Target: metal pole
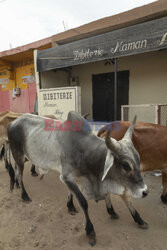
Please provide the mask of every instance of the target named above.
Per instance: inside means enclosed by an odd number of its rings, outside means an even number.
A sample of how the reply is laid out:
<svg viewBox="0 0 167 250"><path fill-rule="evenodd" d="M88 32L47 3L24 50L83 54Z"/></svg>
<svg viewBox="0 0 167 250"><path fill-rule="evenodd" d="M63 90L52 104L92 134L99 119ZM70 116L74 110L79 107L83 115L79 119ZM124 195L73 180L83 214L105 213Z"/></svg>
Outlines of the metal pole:
<svg viewBox="0 0 167 250"><path fill-rule="evenodd" d="M114 75L114 120L117 120L117 58L115 58L114 61L115 70Z"/></svg>

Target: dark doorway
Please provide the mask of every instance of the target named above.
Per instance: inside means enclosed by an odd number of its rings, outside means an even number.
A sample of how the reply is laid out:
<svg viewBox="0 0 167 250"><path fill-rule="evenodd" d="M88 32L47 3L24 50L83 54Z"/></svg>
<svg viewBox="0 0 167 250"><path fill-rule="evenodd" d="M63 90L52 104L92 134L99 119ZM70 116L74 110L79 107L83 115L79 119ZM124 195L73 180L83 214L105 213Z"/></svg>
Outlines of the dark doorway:
<svg viewBox="0 0 167 250"><path fill-rule="evenodd" d="M92 76L93 92L93 117L94 121L113 121L114 119L114 72L112 73L107 73L94 75ZM129 100L129 71L119 71L117 74L117 120L121 120L121 105L127 105Z"/></svg>

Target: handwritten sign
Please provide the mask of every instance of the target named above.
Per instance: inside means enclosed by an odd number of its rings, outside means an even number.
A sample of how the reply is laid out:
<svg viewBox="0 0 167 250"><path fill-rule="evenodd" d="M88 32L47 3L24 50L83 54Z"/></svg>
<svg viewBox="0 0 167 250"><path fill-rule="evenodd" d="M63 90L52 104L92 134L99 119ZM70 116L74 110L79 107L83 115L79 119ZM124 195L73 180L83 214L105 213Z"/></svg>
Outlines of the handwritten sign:
<svg viewBox="0 0 167 250"><path fill-rule="evenodd" d="M111 53L114 54L117 52L131 51L140 49L148 47L147 46L147 40L139 40L137 41L130 42L128 43L124 43L123 41L119 42L117 42L115 47L111 48Z"/></svg>
<svg viewBox="0 0 167 250"><path fill-rule="evenodd" d="M41 72L52 69L66 67L85 63L108 59L125 56L152 51L158 50L162 49L167 48L167 16L162 18L153 20L116 30L110 32L95 36L83 39L42 51L38 51L37 56L37 71Z"/></svg>
<svg viewBox="0 0 167 250"><path fill-rule="evenodd" d="M80 107L81 99L81 88L79 87L64 87L62 88L41 89L40 88L38 95L38 110L40 115L54 115L56 120L66 120L69 111L76 111L80 113L81 111L81 105Z"/></svg>
<svg viewBox="0 0 167 250"><path fill-rule="evenodd" d="M8 84L9 80L8 78L1 78L0 80L0 84Z"/></svg>
<svg viewBox="0 0 167 250"><path fill-rule="evenodd" d="M30 83L34 83L35 81L35 76L33 75L29 75L27 76L23 76L22 79L22 83L25 84Z"/></svg>
<svg viewBox="0 0 167 250"><path fill-rule="evenodd" d="M103 55L103 50L99 49L93 50L88 49L86 50L81 49L83 50L77 50L73 52L74 54L74 60L85 59L92 58L93 56L97 56L99 57Z"/></svg>

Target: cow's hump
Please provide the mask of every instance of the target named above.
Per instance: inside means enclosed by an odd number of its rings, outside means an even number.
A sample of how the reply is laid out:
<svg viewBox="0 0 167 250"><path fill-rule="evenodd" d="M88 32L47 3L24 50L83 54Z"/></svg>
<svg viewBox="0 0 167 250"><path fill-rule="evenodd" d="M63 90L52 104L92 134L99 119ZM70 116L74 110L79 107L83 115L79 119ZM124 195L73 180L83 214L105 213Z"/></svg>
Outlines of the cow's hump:
<svg viewBox="0 0 167 250"><path fill-rule="evenodd" d="M92 132L91 128L87 120L86 120L78 113L74 111L70 111L68 114L67 120L70 121L74 122L74 121L79 123L79 126L81 130L79 130L85 133L89 133Z"/></svg>

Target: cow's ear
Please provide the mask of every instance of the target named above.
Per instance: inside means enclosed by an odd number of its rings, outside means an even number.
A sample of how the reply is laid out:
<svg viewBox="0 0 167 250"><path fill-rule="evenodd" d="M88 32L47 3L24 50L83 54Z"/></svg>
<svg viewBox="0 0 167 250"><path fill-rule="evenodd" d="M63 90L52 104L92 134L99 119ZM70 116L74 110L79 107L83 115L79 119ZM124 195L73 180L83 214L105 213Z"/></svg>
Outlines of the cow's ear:
<svg viewBox="0 0 167 250"><path fill-rule="evenodd" d="M105 161L104 170L102 178L102 182L104 180L109 170L110 170L113 165L114 161L114 157L110 150L107 150L106 160Z"/></svg>

